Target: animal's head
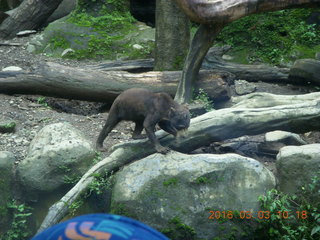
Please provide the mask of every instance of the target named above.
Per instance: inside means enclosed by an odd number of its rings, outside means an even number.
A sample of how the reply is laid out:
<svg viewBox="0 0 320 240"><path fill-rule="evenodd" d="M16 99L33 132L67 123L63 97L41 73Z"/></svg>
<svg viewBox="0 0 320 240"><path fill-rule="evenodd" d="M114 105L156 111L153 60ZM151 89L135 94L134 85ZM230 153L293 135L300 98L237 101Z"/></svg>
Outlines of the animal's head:
<svg viewBox="0 0 320 240"><path fill-rule="evenodd" d="M162 129L171 134L175 136L176 136L181 132L185 130L189 127L190 123L190 114L188 109L187 106L177 104L176 106L171 107L170 111L167 118L163 118L158 124Z"/></svg>
<svg viewBox="0 0 320 240"><path fill-rule="evenodd" d="M190 113L188 108L187 105L185 105L175 104L170 110L169 117L171 124L177 131L183 130L188 128L190 124Z"/></svg>

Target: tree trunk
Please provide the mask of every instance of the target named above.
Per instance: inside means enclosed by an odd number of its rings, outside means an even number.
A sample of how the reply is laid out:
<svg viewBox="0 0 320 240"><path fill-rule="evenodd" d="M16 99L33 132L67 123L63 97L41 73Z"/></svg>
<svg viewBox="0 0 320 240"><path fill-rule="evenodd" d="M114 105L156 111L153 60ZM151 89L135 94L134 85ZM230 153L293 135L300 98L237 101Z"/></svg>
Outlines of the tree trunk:
<svg viewBox="0 0 320 240"><path fill-rule="evenodd" d="M175 94L179 78L181 78L181 71L153 72L140 73L136 74L122 71L97 71L97 70L107 66L102 64L101 65L83 68L63 66L55 63L46 63L38 67L34 72L0 72L0 92L12 94L16 93L25 94L38 94L46 96L60 97L70 99L75 99L93 101L106 102L113 101L117 95L130 88L139 87L147 88L155 92L166 92L173 96ZM218 100L226 99L230 98L228 85L224 79L225 74L212 71L204 71L200 74L198 87L202 88L207 90L210 98Z"/></svg>
<svg viewBox="0 0 320 240"><path fill-rule="evenodd" d="M181 70L189 47L190 39L190 22L186 15L182 12L175 2L171 1L163 0L156 0L156 34L155 61L155 65L154 70L158 71L169 70Z"/></svg>
<svg viewBox="0 0 320 240"><path fill-rule="evenodd" d="M192 119L187 135L177 139L161 130L156 133L162 145L183 152L190 152L202 146L207 145L215 141L220 141L245 135L254 135L276 130L284 130L301 133L313 130L318 130L320 127L320 99L319 95L315 100L305 101L301 104L293 104L256 109L244 108L230 108L213 111ZM114 146L110 155L92 167L68 193L60 200L50 207L49 211L38 231L38 233L60 221L68 212L69 207L87 188L93 179L96 173L109 172L116 170L124 165L136 160L143 158L155 152L148 140L138 140L116 145Z"/></svg>
<svg viewBox="0 0 320 240"><path fill-rule="evenodd" d="M22 30L33 30L38 28L54 11L58 7L62 0L24 0L17 9L14 13L4 20L0 26L0 38L10 38L15 37L16 33Z"/></svg>
<svg viewBox="0 0 320 240"><path fill-rule="evenodd" d="M209 49L212 45L214 40L218 34L221 30L223 26L219 24L212 25L208 25L202 24L198 29L192 41L187 57L185 61L181 80L180 80L175 98L176 101L180 103L187 103L191 101L192 96L192 92L194 88L194 85L204 58L206 55Z"/></svg>

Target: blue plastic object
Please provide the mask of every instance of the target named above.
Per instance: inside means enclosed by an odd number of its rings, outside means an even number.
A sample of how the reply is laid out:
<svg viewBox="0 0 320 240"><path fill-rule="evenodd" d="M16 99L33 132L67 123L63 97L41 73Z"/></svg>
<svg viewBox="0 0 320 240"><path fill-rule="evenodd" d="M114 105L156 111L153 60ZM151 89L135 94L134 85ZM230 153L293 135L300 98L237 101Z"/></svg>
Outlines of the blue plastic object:
<svg viewBox="0 0 320 240"><path fill-rule="evenodd" d="M159 232L152 228L136 220L127 217L108 214L90 214L77 217L50 227L34 237L32 240L170 240Z"/></svg>

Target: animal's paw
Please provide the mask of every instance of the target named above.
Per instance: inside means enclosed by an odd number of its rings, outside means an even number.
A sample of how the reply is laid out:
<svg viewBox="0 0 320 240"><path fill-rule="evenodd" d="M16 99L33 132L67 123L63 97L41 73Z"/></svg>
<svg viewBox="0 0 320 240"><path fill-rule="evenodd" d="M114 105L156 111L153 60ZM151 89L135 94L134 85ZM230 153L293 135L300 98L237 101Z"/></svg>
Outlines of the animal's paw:
<svg viewBox="0 0 320 240"><path fill-rule="evenodd" d="M96 150L102 152L108 151L105 149L105 147L104 149L102 145L98 145L97 143L96 148Z"/></svg>
<svg viewBox="0 0 320 240"><path fill-rule="evenodd" d="M171 149L167 147L164 147L160 145L156 145L158 146L155 146L156 151L159 153L163 154L167 154Z"/></svg>

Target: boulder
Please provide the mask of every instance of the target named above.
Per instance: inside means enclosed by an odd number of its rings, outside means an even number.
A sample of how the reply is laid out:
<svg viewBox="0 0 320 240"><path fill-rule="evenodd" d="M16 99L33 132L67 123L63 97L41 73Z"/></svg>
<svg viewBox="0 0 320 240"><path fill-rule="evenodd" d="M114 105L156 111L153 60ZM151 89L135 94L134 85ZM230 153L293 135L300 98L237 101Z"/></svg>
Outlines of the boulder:
<svg viewBox="0 0 320 240"><path fill-rule="evenodd" d="M3 231L7 228L10 221L8 220L11 218L11 214L8 210L7 205L7 203L11 201L13 197L13 192L11 191L12 187L14 173L13 172L13 167L15 159L14 155L10 152L4 151L0 151L0 194L0 236L6 231Z"/></svg>
<svg viewBox="0 0 320 240"><path fill-rule="evenodd" d="M267 153L274 156L275 157L279 152L282 147L289 145L293 145L298 146L307 144L309 144L305 141L297 134L285 131L276 130L276 131L269 132L265 134L265 141L259 144L258 147L259 151L264 152L262 153Z"/></svg>
<svg viewBox="0 0 320 240"><path fill-rule="evenodd" d="M265 134L265 141L268 142L279 142L288 145L304 145L308 143L305 141L297 134L285 131L276 130L276 131L269 132Z"/></svg>
<svg viewBox="0 0 320 240"><path fill-rule="evenodd" d="M56 190L65 185L72 179L74 180L80 177L87 171L95 156L95 151L88 140L83 137L81 133L71 125L67 123L57 123L46 126L42 129L39 132L31 142L29 148L28 153L25 159L21 161L17 168L17 174L21 184L28 190L43 191L47 192Z"/></svg>
<svg viewBox="0 0 320 240"><path fill-rule="evenodd" d="M243 95L251 93L256 91L256 85L245 80L236 80L235 83L235 92L239 95Z"/></svg>
<svg viewBox="0 0 320 240"><path fill-rule="evenodd" d="M187 231L195 233L197 239L212 239L216 237L227 237L231 234L238 236L252 232L254 227L248 230L243 227L243 222L235 212L251 211L254 216L259 209L258 197L270 189L275 187L275 176L261 164L255 160L234 154L215 155L211 154L202 154L188 155L176 152L171 152L166 155L154 154L127 166L116 174L111 206L113 213L125 214L148 224L166 233L170 239L175 239L172 234L176 229L171 225L175 223L181 226ZM210 219L211 211L219 211L214 214L220 214L220 219ZM229 218L225 215L229 212Z"/></svg>
<svg viewBox="0 0 320 240"><path fill-rule="evenodd" d="M307 144L309 145L297 146L287 146L282 148L277 156L277 160L276 164L278 173L280 190L286 193L295 194L301 193L301 188L306 186L310 183L313 176L319 175L320 165L320 144ZM318 201L320 201L320 195Z"/></svg>
<svg viewBox="0 0 320 240"><path fill-rule="evenodd" d="M300 59L294 62L294 64L290 70L289 75L289 80L296 82L305 83L303 84L311 83L319 85L320 83L320 62L319 60L311 59Z"/></svg>

